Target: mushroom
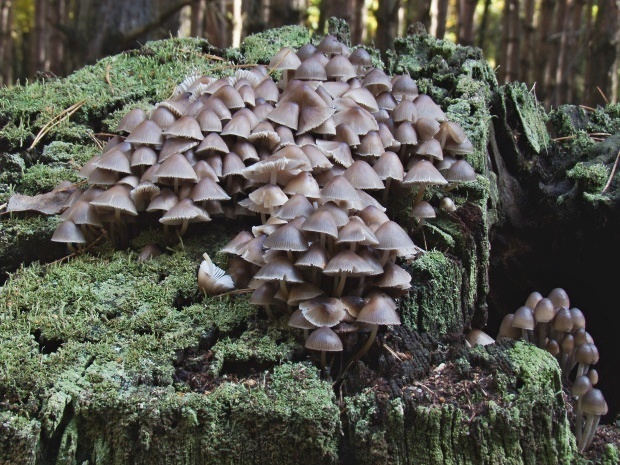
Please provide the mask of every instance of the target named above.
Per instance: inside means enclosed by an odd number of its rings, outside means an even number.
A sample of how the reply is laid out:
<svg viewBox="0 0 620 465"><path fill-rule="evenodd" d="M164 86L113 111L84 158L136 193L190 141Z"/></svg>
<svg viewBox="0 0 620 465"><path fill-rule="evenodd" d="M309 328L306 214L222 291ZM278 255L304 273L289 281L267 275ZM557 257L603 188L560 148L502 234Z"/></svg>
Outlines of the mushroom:
<svg viewBox="0 0 620 465"><path fill-rule="evenodd" d="M339 352L343 350L343 346L342 342L336 333L330 328L326 326L323 326L312 331L305 342L305 347L312 350L316 350L321 352L321 371L323 372L326 367L326 352Z"/></svg>
<svg viewBox="0 0 620 465"><path fill-rule="evenodd" d="M396 311L396 305L393 299L384 293L375 291L369 295L369 299L357 315L356 322L363 323L367 323L371 328L371 332L365 344L352 358L350 364L358 360L369 350L377 335L379 325L400 325L401 321Z"/></svg>
<svg viewBox="0 0 620 465"><path fill-rule="evenodd" d="M578 444L579 451L582 452L589 447L592 441L601 416L606 414L608 411L608 407L600 389L592 388L585 393L582 398L582 411L586 416L586 420L584 430Z"/></svg>
<svg viewBox="0 0 620 465"><path fill-rule="evenodd" d="M225 273L225 271L213 263L208 254L204 253L203 258L198 271L198 288L207 295L215 295L232 290L235 286L230 276Z"/></svg>

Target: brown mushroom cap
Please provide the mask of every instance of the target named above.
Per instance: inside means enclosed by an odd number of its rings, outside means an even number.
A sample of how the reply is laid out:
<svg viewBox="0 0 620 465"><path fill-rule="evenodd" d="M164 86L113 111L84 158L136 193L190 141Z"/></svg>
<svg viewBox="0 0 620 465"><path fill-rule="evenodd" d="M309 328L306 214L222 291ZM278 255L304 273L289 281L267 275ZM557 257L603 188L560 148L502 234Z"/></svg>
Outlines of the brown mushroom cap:
<svg viewBox="0 0 620 465"><path fill-rule="evenodd" d="M323 326L312 331L306 341L305 346L308 349L326 352L329 351L342 351L343 347L342 342L338 336L333 330L326 326Z"/></svg>
<svg viewBox="0 0 620 465"><path fill-rule="evenodd" d="M524 306L520 306L514 314L512 325L513 327L520 328L526 330L533 330L535 326L535 321L533 311L531 308Z"/></svg>
<svg viewBox="0 0 620 465"><path fill-rule="evenodd" d="M306 319L316 326L321 327L327 326L330 327L337 325L345 317L346 313L343 303L339 299L331 297L316 297L300 303L299 308Z"/></svg>
<svg viewBox="0 0 620 465"><path fill-rule="evenodd" d="M366 323L377 325L400 325L401 323L400 319L395 310L396 306L395 303L391 297L384 293L377 292L369 296L369 300L362 308L357 316L356 320L357 322Z"/></svg>

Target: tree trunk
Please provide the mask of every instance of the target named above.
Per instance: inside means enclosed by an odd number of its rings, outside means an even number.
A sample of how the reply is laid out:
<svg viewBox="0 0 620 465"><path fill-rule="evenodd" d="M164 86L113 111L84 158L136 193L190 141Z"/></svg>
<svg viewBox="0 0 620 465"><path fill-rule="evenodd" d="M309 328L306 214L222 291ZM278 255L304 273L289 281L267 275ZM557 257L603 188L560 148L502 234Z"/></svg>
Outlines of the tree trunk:
<svg viewBox="0 0 620 465"><path fill-rule="evenodd" d="M466 45L470 46L474 44L474 17L477 5L477 0L458 0L459 12L458 43L462 45Z"/></svg>
<svg viewBox="0 0 620 465"><path fill-rule="evenodd" d="M432 0L431 9L431 28L430 30L432 35L439 39L443 39L445 35L446 29L447 17L449 2L449 0Z"/></svg>
<svg viewBox="0 0 620 465"><path fill-rule="evenodd" d="M204 37L205 14L206 14L207 0L192 0L191 7L191 18L190 35L193 37Z"/></svg>
<svg viewBox="0 0 620 465"><path fill-rule="evenodd" d="M588 62L585 68L589 71L586 75L584 103L592 106L606 103L598 88L603 93L609 102L617 102L617 88L618 40L619 22L618 3L613 0L599 0L599 7L592 34L592 40L588 49Z"/></svg>
<svg viewBox="0 0 620 465"><path fill-rule="evenodd" d="M10 85L13 81L13 46L14 46L12 34L13 16L13 8L14 4L12 0L0 0L0 61L4 64L0 68L0 86Z"/></svg>
<svg viewBox="0 0 620 465"><path fill-rule="evenodd" d="M533 81L533 69L532 65L534 50L534 36L535 30L534 26L535 0L525 0L524 5L524 20L522 26L523 45L520 50L520 64L519 68L518 79L523 82L530 83Z"/></svg>
<svg viewBox="0 0 620 465"><path fill-rule="evenodd" d="M538 45L534 61L534 77L537 95L538 99L548 105L548 95L547 91L548 85L549 75L552 53L551 37L556 0L542 0L541 11L537 28L538 32L537 43Z"/></svg>
<svg viewBox="0 0 620 465"><path fill-rule="evenodd" d="M377 12L376 11L377 25L377 30L375 38L375 46L379 49L383 55L387 50L392 48L398 24L398 11L400 4L400 0L380 0Z"/></svg>

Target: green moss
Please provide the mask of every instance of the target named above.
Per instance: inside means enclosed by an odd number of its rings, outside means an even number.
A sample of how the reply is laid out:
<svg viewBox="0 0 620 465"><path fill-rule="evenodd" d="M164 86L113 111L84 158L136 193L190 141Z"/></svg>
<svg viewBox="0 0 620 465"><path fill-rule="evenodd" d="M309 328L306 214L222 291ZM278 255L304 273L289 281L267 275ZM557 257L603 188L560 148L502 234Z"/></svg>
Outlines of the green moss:
<svg viewBox="0 0 620 465"><path fill-rule="evenodd" d="M54 166L60 166L70 168L78 168L82 166L95 155L100 153L100 149L94 144L76 144L59 141L54 141L43 148L42 154L38 160L39 163Z"/></svg>
<svg viewBox="0 0 620 465"><path fill-rule="evenodd" d="M566 176L577 183L577 187L581 192L590 193L600 193L605 185L609 177L609 168L603 164L599 163L590 164L586 163L577 163L571 170L567 171Z"/></svg>
<svg viewBox="0 0 620 465"><path fill-rule="evenodd" d="M206 73L215 68L221 69L222 61L211 59L212 48L205 39L174 38L162 41L149 42L139 50L104 58L94 65L84 67L66 78L34 82L24 86L0 89L0 120L7 122L0 132L0 147L8 151L14 151L26 146L48 122L76 103L84 101L84 105L68 119L53 128L44 138L40 145L53 140L88 142L90 129L95 127L113 111L137 100L154 104L169 97L176 85L193 72Z"/></svg>
<svg viewBox="0 0 620 465"><path fill-rule="evenodd" d="M3 216L0 220L0 273L5 274L9 271L13 271L21 265L25 265L35 260L50 261L59 257L64 249L64 245L49 242L53 232L61 220L57 217L47 217L38 215L14 214L10 216Z"/></svg>
<svg viewBox="0 0 620 465"><path fill-rule="evenodd" d="M414 463L437 464L571 464L575 456L575 446L565 413L561 394L560 373L554 359L543 351L518 343L511 349L495 347L473 348L467 356L470 367L484 368L485 373L476 378L465 375L466 381L451 378L453 383L466 383L464 398L453 397L446 393L450 389L420 380L426 389L421 389L418 384L405 387L400 398L392 398L369 388L345 400L344 423L347 433L345 440L353 462L361 464L384 463L397 464ZM477 386L478 380L487 376L494 381L481 389ZM501 383L495 382L498 364L503 367L500 374L506 375Z"/></svg>
<svg viewBox="0 0 620 465"><path fill-rule="evenodd" d="M0 447L0 463L18 465L32 465L36 463L36 447L40 431L40 424L37 420L28 418L3 410L0 414L0 437L3 439Z"/></svg>
<svg viewBox="0 0 620 465"><path fill-rule="evenodd" d="M17 190L24 195L35 195L49 192L55 188L61 181L69 181L74 183L80 180L77 171L61 167L57 167L41 164L35 164L25 171Z"/></svg>
<svg viewBox="0 0 620 465"><path fill-rule="evenodd" d="M404 323L416 330L422 332L430 332L434 334L444 334L450 331L459 331L463 324L461 309L463 304L459 290L462 285L463 271L459 264L451 260L439 251L430 251L423 254L412 263L408 269L412 276L412 288L408 296L404 297L402 301L402 311ZM441 299L436 298L441 295Z"/></svg>
<svg viewBox="0 0 620 465"><path fill-rule="evenodd" d="M268 64L272 57L283 47L290 47L296 50L310 41L310 34L307 28L299 26L286 26L281 28L258 33L247 36L241 45L240 50L244 57L246 63L253 63Z"/></svg>

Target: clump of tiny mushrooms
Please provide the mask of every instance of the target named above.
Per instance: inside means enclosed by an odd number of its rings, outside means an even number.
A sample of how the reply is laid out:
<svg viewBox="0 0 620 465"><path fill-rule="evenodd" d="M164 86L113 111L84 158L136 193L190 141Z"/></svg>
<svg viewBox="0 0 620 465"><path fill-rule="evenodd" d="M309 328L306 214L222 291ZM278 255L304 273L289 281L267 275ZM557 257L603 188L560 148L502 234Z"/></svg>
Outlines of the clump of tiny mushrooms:
<svg viewBox="0 0 620 465"><path fill-rule="evenodd" d="M322 366L326 366L326 352L343 351L359 333L369 332L366 342L350 357L356 361L370 349L380 325L399 325L396 299L409 289L411 276L395 262L397 258L413 258L420 250L401 226L387 217L384 206L391 191L415 191L411 212L412 226L435 216L434 208L423 198L431 185L447 191L460 183L474 181L477 175L465 159L474 149L461 127L450 120L428 95L420 94L415 81L408 75L389 76L381 69L373 66L370 54L362 47L352 50L328 34L318 45L306 44L298 50L282 48L268 65L235 70L229 77L192 75L176 88L174 95L148 112L134 108L120 120L117 135L79 171L89 187L75 190L52 240L82 247L103 227L114 242L124 245L131 231L127 226L149 216L159 218L165 233L183 235L194 222L207 222L216 217L260 216L261 224L239 234L222 250L230 255L227 276L206 257L200 268L200 289L213 295L235 286L254 288L250 302L264 307L270 319L282 311L290 314L290 325L306 332L305 347L321 352ZM450 211L457 209L453 201L445 196L439 206ZM280 73L277 83L272 76Z"/></svg>
<svg viewBox="0 0 620 465"><path fill-rule="evenodd" d="M524 305L518 308L514 314L507 314L502 321L497 338L506 337L514 339L524 339L551 353L557 360L566 381L577 366L572 388L572 395L576 402L575 431L578 448L581 452L590 446L601 416L607 414L607 405L601 391L593 387L598 381L598 371L591 367L599 360L599 354L592 337L585 329L586 322L584 314L578 308L570 306L570 300L566 291L561 288L553 288L546 297L535 290L529 295Z"/></svg>

